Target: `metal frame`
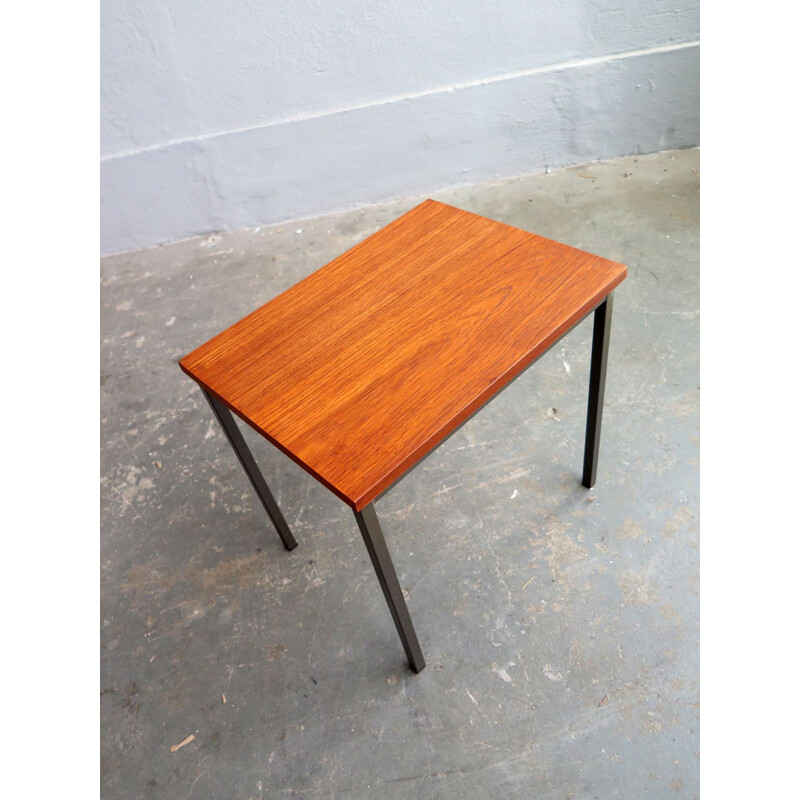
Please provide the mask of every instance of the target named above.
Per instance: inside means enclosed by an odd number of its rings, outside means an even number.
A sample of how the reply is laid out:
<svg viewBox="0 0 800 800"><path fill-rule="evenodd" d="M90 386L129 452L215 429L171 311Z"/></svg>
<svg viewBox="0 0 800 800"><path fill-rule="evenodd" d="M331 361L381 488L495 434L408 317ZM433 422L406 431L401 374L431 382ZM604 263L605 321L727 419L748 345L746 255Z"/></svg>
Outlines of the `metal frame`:
<svg viewBox="0 0 800 800"><path fill-rule="evenodd" d="M405 601L381 528L374 506L371 502L361 511L354 512L357 523L368 551L402 643L409 661L409 665L414 672L418 673L426 666Z"/></svg>
<svg viewBox="0 0 800 800"><path fill-rule="evenodd" d="M605 384L613 300L613 291L595 311L593 325L593 336L587 418L582 485L587 488L592 488L596 481Z"/></svg>
<svg viewBox="0 0 800 800"><path fill-rule="evenodd" d="M613 299L613 291L604 300L585 315L536 358L520 375L594 311L592 349L582 483L586 488L592 488L596 481ZM373 501L360 511L355 511L355 517L412 670L418 674L426 665L375 509ZM229 409L204 388L203 392L287 550L292 550L297 544L247 445ZM437 445L379 495L381 497L459 429L489 402L497 396L497 392Z"/></svg>
<svg viewBox="0 0 800 800"><path fill-rule="evenodd" d="M229 409L206 390L202 390L248 477L257 495L261 501L287 550L291 550L297 547L297 543L253 457Z"/></svg>

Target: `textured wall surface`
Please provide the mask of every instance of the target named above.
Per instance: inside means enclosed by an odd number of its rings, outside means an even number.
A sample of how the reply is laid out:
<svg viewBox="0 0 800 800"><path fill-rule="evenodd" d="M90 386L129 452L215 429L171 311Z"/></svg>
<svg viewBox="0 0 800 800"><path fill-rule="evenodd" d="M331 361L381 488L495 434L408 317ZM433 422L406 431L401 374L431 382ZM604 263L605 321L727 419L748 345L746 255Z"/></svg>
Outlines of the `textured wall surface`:
<svg viewBox="0 0 800 800"><path fill-rule="evenodd" d="M439 3L411 1L374 5L361 0L280 0L263 7L248 0L206 0L173 8L124 0L104 0L102 8L102 250L108 254L223 229L280 221L450 185L589 160L696 144L698 140L698 0L511 0L500 5L479 0Z"/></svg>

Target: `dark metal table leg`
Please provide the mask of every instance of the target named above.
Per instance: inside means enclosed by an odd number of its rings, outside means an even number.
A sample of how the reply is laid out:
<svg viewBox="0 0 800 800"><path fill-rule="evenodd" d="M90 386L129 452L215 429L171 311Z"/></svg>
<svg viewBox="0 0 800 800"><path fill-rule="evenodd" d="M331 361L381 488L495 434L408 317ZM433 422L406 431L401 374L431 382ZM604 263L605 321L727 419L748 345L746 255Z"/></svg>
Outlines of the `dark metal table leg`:
<svg viewBox="0 0 800 800"><path fill-rule="evenodd" d="M594 312L593 336L586 434L582 484L588 488L595 486L596 479L605 384L613 298L613 291Z"/></svg>
<svg viewBox="0 0 800 800"><path fill-rule="evenodd" d="M414 672L418 673L426 666L399 583L373 504L369 503L361 512L354 512L357 522L368 551L411 667Z"/></svg>
<svg viewBox="0 0 800 800"><path fill-rule="evenodd" d="M257 495L263 504L283 543L287 550L292 550L298 545L293 536L246 443L229 409L203 389L203 392L247 475Z"/></svg>

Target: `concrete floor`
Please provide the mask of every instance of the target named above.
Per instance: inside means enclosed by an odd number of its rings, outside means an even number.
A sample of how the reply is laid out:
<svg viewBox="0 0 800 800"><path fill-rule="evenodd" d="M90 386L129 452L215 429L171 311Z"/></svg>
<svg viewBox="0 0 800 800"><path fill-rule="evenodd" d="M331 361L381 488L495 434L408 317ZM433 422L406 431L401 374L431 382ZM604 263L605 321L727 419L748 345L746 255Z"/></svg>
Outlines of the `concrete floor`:
<svg viewBox="0 0 800 800"><path fill-rule="evenodd" d="M350 509L250 429L244 432L301 546L286 553L196 386L177 367L181 356L418 202L415 198L311 220L214 236L107 258L102 262L102 525L101 778L104 798L257 798L292 795L357 798L692 798L698 796L698 421L699 399L698 150L623 159L438 193L435 198L626 263L630 274L616 293L598 485L591 493L580 487L591 321L582 324L376 504L428 665L420 675L411 674ZM191 733L196 739L175 752L169 750Z"/></svg>

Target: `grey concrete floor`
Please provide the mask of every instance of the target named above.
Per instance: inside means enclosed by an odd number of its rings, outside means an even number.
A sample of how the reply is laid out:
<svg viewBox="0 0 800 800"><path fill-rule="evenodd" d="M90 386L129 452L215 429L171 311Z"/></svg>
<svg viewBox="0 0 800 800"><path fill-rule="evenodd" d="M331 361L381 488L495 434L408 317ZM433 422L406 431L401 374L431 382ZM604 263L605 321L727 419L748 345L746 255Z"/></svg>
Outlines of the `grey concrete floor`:
<svg viewBox="0 0 800 800"><path fill-rule="evenodd" d="M436 198L628 264L629 276L616 293L598 485L590 492L579 486L592 322L584 322L376 504L428 665L420 675L411 674L350 509L250 429L246 436L300 544L292 553L284 551L198 389L178 368L178 358L418 202L416 198L301 222L217 235L102 260L101 780L104 798L258 798L298 794L354 798L692 798L698 796L698 469L699 447L698 150L629 158L441 192ZM195 740L173 753L169 749L191 733Z"/></svg>

